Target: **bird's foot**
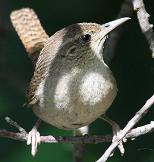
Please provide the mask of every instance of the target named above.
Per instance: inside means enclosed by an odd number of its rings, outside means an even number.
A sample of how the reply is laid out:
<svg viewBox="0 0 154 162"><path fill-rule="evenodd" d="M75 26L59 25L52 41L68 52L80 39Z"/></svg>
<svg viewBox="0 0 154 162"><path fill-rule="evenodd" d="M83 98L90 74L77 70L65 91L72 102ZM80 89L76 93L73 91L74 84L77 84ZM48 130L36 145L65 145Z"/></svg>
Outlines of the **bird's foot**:
<svg viewBox="0 0 154 162"><path fill-rule="evenodd" d="M113 135L112 142L116 142L115 141L119 139L117 138L119 135L121 131L121 130L118 124L113 121L114 122L112 126ZM123 139L119 141L118 148L121 154L121 156L123 156L125 152L124 145L123 147L123 142L124 140Z"/></svg>
<svg viewBox="0 0 154 162"><path fill-rule="evenodd" d="M27 140L27 145L30 145L31 143L31 152L32 156L35 156L37 151L37 147L39 143L40 145L41 140L40 139L40 134L37 130L39 124L37 124L41 122L39 121L37 121L37 122L30 132L28 133Z"/></svg>
<svg viewBox="0 0 154 162"><path fill-rule="evenodd" d="M112 130L113 134L112 142L114 142L118 140L118 137L121 131L120 127L117 123L106 116L104 115L102 115L101 118L102 119L106 121L112 126ZM124 145L123 147L123 142L126 142L126 139L123 139L119 141L118 147L121 154L121 156L123 156L125 152ZM111 157L113 155L112 153Z"/></svg>

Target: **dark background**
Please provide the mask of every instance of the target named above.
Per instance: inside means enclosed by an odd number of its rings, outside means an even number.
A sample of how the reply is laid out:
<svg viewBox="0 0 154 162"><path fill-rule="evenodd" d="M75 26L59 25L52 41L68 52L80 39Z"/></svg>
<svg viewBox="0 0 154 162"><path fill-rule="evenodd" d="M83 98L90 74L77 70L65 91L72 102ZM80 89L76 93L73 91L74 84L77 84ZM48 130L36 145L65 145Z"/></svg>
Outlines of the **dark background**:
<svg viewBox="0 0 154 162"><path fill-rule="evenodd" d="M31 62L26 53L24 48L11 24L9 16L11 11L25 7L30 7L34 9L38 15L43 26L49 35L66 26L78 22L96 22L101 24L115 19L120 9L120 7L123 1L121 0L67 0L47 0L43 1L29 0L0 0L0 129L15 130L6 124L4 120L4 116L9 116L23 126L28 132L32 128L36 120L36 118L31 110L23 108L22 105L25 101L25 92L33 72L33 67ZM123 129L127 122L134 114L154 92L154 60L152 60L148 45L144 37L141 33L135 14L134 14L131 21L129 21L125 27L124 31L116 49L116 56L112 63L111 68L117 80L119 92L117 97L110 109L109 109L108 114L111 118L118 122ZM8 139L4 139L0 138L0 162L40 162L44 161L49 162L53 161L54 162L72 162L72 144L42 144L39 146L39 150L35 158L32 157L30 153L30 147L25 143ZM129 140L125 145L126 153L122 158L117 150L114 156L108 161L113 162L134 162L138 161L143 162L154 162L154 134L148 134L138 138L134 141ZM99 158L108 147L110 143L102 143L104 144L90 145L86 145L85 158L85 162L92 162ZM111 127L106 123L100 120L98 120L90 125L90 134L103 135L111 133ZM39 129L42 135L52 134L55 135L71 135L71 131L64 131L43 123ZM154 24L154 1L150 0L146 2L146 9L151 16L149 21ZM154 105L147 115L142 119L138 125L143 125L149 123L154 119Z"/></svg>

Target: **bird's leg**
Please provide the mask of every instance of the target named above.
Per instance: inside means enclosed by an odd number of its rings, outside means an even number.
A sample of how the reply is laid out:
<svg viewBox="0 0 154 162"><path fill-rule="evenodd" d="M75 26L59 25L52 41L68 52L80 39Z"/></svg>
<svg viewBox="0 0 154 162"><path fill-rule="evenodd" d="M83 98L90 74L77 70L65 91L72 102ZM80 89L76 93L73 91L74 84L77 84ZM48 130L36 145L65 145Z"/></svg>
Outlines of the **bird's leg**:
<svg viewBox="0 0 154 162"><path fill-rule="evenodd" d="M121 130L119 126L116 122L112 120L108 117L106 115L102 115L100 118L109 123L112 127L113 135L112 141L113 143L116 139L118 134L119 134ZM122 139L119 143L118 147L121 153L121 155L123 155L125 151L123 146L123 142Z"/></svg>
<svg viewBox="0 0 154 162"><path fill-rule="evenodd" d="M75 130L74 131L74 135L77 136L82 136L87 135L89 130L89 126L84 126Z"/></svg>
<svg viewBox="0 0 154 162"><path fill-rule="evenodd" d="M30 145L31 143L31 152L32 156L35 156L37 151L37 147L39 143L40 145L40 134L37 130L41 122L41 121L39 118L36 123L32 129L28 134L27 139L27 145Z"/></svg>
<svg viewBox="0 0 154 162"><path fill-rule="evenodd" d="M83 162L84 154L84 144L80 143L77 143L73 145L74 149L74 153L73 151L74 155L74 162ZM79 128L75 130L74 131L74 136L83 136L88 134L88 126L84 126L84 127Z"/></svg>

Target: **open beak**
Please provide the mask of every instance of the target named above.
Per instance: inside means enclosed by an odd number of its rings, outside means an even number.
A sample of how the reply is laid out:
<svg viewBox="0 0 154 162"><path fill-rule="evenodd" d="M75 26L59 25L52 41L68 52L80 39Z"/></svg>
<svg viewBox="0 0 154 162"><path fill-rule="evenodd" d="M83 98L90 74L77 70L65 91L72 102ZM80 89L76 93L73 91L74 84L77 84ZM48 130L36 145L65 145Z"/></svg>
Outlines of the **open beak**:
<svg viewBox="0 0 154 162"><path fill-rule="evenodd" d="M122 18L109 22L102 25L102 32L103 38L105 36L114 29L118 26L127 21L132 18L126 17L124 18Z"/></svg>

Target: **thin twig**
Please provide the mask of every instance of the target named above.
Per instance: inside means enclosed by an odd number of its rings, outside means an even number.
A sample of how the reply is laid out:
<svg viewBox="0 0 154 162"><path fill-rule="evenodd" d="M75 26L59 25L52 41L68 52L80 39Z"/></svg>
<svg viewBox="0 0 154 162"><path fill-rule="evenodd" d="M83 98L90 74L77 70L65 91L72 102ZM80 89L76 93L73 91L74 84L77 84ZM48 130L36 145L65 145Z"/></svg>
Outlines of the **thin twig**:
<svg viewBox="0 0 154 162"><path fill-rule="evenodd" d="M133 139L138 137L147 133L150 133L154 131L154 123L152 120L151 123L143 126L139 127L136 128L131 130L126 136L126 138L130 138Z"/></svg>
<svg viewBox="0 0 154 162"><path fill-rule="evenodd" d="M41 136L41 143L73 143L90 144L95 144L107 142L111 142L112 140L112 135L106 135L94 136L96 135L91 136L87 135L83 136L55 136L49 135L47 136ZM142 135L149 133L154 132L154 121L150 122L152 123L143 126L132 129L126 136L125 138L127 139L131 138L136 138ZM23 141L27 141L27 139L28 133L20 132L13 132L5 130L0 130L0 137L3 138L7 138L15 140Z"/></svg>
<svg viewBox="0 0 154 162"><path fill-rule="evenodd" d="M152 105L153 103L154 105L154 95L149 99L147 100L145 104L135 115L128 123L125 127L117 136L117 138L109 147L97 162L106 162L107 160L113 152L116 147L117 147L119 143L126 135L139 121L147 112Z"/></svg>
<svg viewBox="0 0 154 162"><path fill-rule="evenodd" d="M6 122L19 130L19 132L26 134L27 133L24 128L21 127L18 123L14 121L9 117L5 117Z"/></svg>
<svg viewBox="0 0 154 162"><path fill-rule="evenodd" d="M152 56L154 59L154 38L153 25L149 23L149 19L150 15L147 12L145 8L145 6L143 0L125 0L121 7L120 11L118 14L117 18L126 17L131 17L134 11L138 12L137 13L137 16L141 30L147 40L149 44L150 49L152 52ZM107 39L103 54L104 61L109 65L110 64L112 60L115 55L115 50L117 46L119 40L124 29L122 26L119 26L119 27L110 33L109 36L108 41Z"/></svg>
<svg viewBox="0 0 154 162"><path fill-rule="evenodd" d="M153 29L153 25L149 23L149 19L150 15L147 12L145 8L145 6L143 0L132 0L133 7L136 12L137 12L137 16L141 30L149 44L149 47L152 53L152 57L154 58L154 33L152 27Z"/></svg>

